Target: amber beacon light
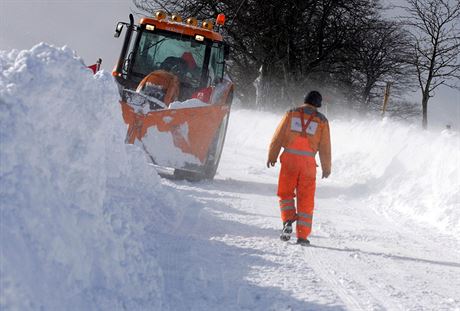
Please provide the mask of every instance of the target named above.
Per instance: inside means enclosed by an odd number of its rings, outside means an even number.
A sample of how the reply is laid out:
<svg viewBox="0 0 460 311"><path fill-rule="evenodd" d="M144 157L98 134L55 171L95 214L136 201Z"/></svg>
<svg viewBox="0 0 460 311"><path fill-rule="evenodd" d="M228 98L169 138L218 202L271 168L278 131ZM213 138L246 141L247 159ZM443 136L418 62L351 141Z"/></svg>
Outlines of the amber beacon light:
<svg viewBox="0 0 460 311"><path fill-rule="evenodd" d="M156 19L161 20L165 19L167 15L166 14L165 12L160 10L161 11L154 12L156 13L154 15Z"/></svg>
<svg viewBox="0 0 460 311"><path fill-rule="evenodd" d="M178 23L182 22L182 18L181 16L177 14L173 14L171 17L171 20L175 22L179 22Z"/></svg>
<svg viewBox="0 0 460 311"><path fill-rule="evenodd" d="M202 28L204 28L208 30L212 30L213 28L213 23L209 21L203 21L202 24Z"/></svg>
<svg viewBox="0 0 460 311"><path fill-rule="evenodd" d="M186 23L189 25L194 26L196 27L198 24L198 22L196 18L194 17L190 17L186 19Z"/></svg>

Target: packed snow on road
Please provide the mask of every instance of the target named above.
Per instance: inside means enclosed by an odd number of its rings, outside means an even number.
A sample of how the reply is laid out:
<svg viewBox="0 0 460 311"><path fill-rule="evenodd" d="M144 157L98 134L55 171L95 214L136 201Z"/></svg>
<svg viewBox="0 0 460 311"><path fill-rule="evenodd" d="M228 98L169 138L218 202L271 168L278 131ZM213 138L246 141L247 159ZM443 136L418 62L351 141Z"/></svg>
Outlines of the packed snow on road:
<svg viewBox="0 0 460 311"><path fill-rule="evenodd" d="M161 179L138 146L124 144L126 127L122 119L115 83L108 72L91 73L69 47L59 48L42 43L29 50L0 51L0 201L1 205L0 306L1 310L459 310L460 302L460 138L458 132L420 131L419 127L387 120L353 120L340 116L329 116L333 151L332 175L327 180L318 178L314 221L310 247L297 246L294 241L282 242L279 238L281 224L276 193L279 164L269 169L265 166L269 141L283 114L233 108L224 150L215 180L194 183Z"/></svg>

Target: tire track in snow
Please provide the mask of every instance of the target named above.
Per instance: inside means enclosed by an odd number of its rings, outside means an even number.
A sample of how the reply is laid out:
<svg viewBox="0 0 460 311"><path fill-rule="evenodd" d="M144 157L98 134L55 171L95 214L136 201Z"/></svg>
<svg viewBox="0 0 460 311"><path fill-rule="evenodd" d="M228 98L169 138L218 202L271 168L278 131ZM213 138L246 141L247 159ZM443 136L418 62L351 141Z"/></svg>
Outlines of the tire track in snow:
<svg viewBox="0 0 460 311"><path fill-rule="evenodd" d="M324 201L318 213L318 221L312 237L313 243L311 248L302 248L290 242L286 244L279 241L277 236L279 221L277 214L266 209L271 200L250 193L236 192L230 187L236 181L196 184L180 183L176 187L189 191L203 205L202 214L203 218L197 213L187 209L188 216L181 221L188 226L182 229L184 234L201 236L205 232L227 245L234 246L246 253L258 252L260 257L267 261L268 266L252 266L245 278L261 290L274 287L296 299L291 301L291 306L299 307L303 304L331 305L349 310L387 310L416 309L428 306L437 306L441 309L447 306L426 298L416 301L426 289L422 288L425 278L417 279L420 274L415 271L418 267L424 267L423 262L416 263L417 267L411 267L413 261L410 257L405 261L404 253L410 254L412 238L401 240L405 242L398 246L396 242L403 238L404 231L397 229L386 232L382 228L389 227L388 223L372 213L367 212L364 217L362 207L343 209L339 214L337 208L328 208ZM215 227L209 223L209 216L228 222L225 227ZM349 228L349 218L360 220L358 227ZM248 286L243 279L232 281L239 286ZM282 294L270 297L270 301L282 301ZM415 293L408 292L402 285L414 289ZM407 248L408 252L399 253L402 247ZM413 273L415 277L411 280L405 279ZM436 295L436 291L427 292ZM327 240L320 239L327 236ZM440 295L440 299L447 297Z"/></svg>
<svg viewBox="0 0 460 311"><path fill-rule="evenodd" d="M370 268L362 268L366 263L360 259L362 270L357 270L343 261L343 258L338 259L337 256L327 256L327 262L320 260L324 256L319 256L317 252L326 253L320 249L321 246L312 245L305 251L309 256L309 262L317 273L323 277L334 289L338 291L338 295L345 300L348 307L353 310L402 310L400 306L395 304L391 301L382 297L382 293L377 290L377 284L373 284L373 280L365 277L362 273L363 270L367 270ZM346 264L349 270L340 273L337 268ZM378 267L371 268L378 270Z"/></svg>
<svg viewBox="0 0 460 311"><path fill-rule="evenodd" d="M330 223L330 220L322 220L320 216L314 228L313 240L313 244L304 251L308 256L308 260L314 268L324 279L328 281L331 287L338 291L338 295L344 300L351 310L401 310L401 306L394 303L386 297L379 285L378 280L369 277L367 273L373 274L376 271L381 271L380 261L374 262L364 259L368 257L362 254L359 249L351 248L344 246L340 246L344 241L351 240L347 231L337 230L335 225ZM328 238L327 243L322 243L320 238L324 233ZM319 212L319 216L329 209L325 209ZM365 240L373 238L366 236L361 238ZM336 213L336 217L338 216L343 219L343 215ZM356 233L356 237L360 237L360 233Z"/></svg>
<svg viewBox="0 0 460 311"><path fill-rule="evenodd" d="M455 296L453 288L457 288L459 283L454 276L458 274L459 263L455 263L455 255L442 247L427 243L421 236L416 227L408 227L390 219L382 219L381 215L361 204L353 204L347 209L337 209L333 207L334 201L322 202L325 206L318 214L320 219L324 217L325 221L319 221L315 233L327 236L330 242L325 245L313 243L318 247L318 251L328 252L327 264L336 267L346 266L345 272L340 274L363 288L357 288L357 294L364 292L377 302L376 308L380 307L389 310L424 309L428 306L440 310L450 310L455 304ZM437 251L445 256L441 257L435 255ZM339 267L336 271L342 271Z"/></svg>
<svg viewBox="0 0 460 311"><path fill-rule="evenodd" d="M260 253L260 257L271 264L264 266L252 266L245 279L255 286L263 289L278 288L280 293L287 293L294 299L286 303L284 298L279 299L278 297L274 296L268 299L278 306L277 311L281 307L294 310L346 310L346 306L343 301L331 287L330 289L330 284L324 281L310 265L302 259L303 253L301 249L296 245L291 245L278 240L259 237L235 236L225 235L214 239L250 252L257 251Z"/></svg>
<svg viewBox="0 0 460 311"><path fill-rule="evenodd" d="M355 296L353 292L349 290L338 281L336 275L332 275L329 271L332 271L332 269L326 265L320 260L318 255L315 251L312 246L308 247L304 247L304 253L307 254L304 261L310 266L321 279L329 285L330 289L334 291L344 304L349 310L369 310L369 305L361 303L359 297Z"/></svg>
<svg viewBox="0 0 460 311"><path fill-rule="evenodd" d="M321 261L318 254L321 250L304 249L296 245L285 244L275 240L263 241L246 236L226 236L213 239L241 248L259 250L263 252L274 251L277 256L268 256L271 262L279 264L278 269L269 268L271 276L267 276L267 266L260 270L254 269L251 273L252 280L257 284L263 287L271 284L292 292L297 297L308 303L313 299L325 299L330 303L336 304L338 302L348 310L383 310L382 304L373 294L370 302L369 296L363 297L356 293L357 286L360 293L369 291L364 282L359 283L352 277L342 277L338 274L334 273L339 265L337 261L332 261L328 258L330 265ZM210 208L208 212L219 218L229 220L236 224L243 223L259 227L260 223L256 220L239 215L233 211L216 209L221 196L228 196L232 193L223 189L209 191L202 189L203 194L211 192L220 195L209 197L205 195L206 199L198 199ZM231 204L235 210L245 210L248 204L243 196L239 195L233 197ZM306 298L300 293L306 289L314 295ZM289 275L289 282L285 281L281 282L283 275ZM307 283L316 283L317 287L310 285L306 287ZM400 308L389 308L397 311ZM316 280L323 280L322 284ZM299 259L301 263L299 269Z"/></svg>

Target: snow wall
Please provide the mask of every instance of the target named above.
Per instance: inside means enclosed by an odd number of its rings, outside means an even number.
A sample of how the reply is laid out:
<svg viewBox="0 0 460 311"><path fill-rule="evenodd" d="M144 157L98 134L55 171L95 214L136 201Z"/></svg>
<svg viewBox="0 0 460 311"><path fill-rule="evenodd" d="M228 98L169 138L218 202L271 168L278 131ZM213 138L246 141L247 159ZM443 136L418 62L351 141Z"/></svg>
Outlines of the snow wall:
<svg viewBox="0 0 460 311"><path fill-rule="evenodd" d="M136 147L123 144L126 131L122 118L116 87L110 74L101 72L94 76L68 47L58 48L41 43L28 51L0 51L0 164L1 242L0 310L162 310L162 272L155 259L155 245L150 236L165 227L179 209L175 204L176 200L161 187L159 177L147 164L144 154Z"/></svg>
<svg viewBox="0 0 460 311"><path fill-rule="evenodd" d="M458 132L436 131L422 131L419 126L410 126L384 119L372 121L351 121L336 120L331 122L333 134L334 162L334 182L347 189L348 195L363 199L373 208L400 223L405 218L434 226L444 232L458 237L460 233L460 137Z"/></svg>

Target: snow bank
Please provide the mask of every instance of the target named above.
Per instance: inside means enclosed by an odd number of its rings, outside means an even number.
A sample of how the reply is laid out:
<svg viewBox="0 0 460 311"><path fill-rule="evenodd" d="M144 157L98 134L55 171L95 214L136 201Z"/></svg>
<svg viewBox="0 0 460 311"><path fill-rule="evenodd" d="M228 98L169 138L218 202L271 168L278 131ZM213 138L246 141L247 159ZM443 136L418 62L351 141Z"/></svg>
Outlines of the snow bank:
<svg viewBox="0 0 460 311"><path fill-rule="evenodd" d="M200 100L200 99L193 98L182 102L178 101L173 102L169 105L169 109L180 109L187 108L204 107L209 106L208 104Z"/></svg>
<svg viewBox="0 0 460 311"><path fill-rule="evenodd" d="M386 120L380 121L335 121L331 122L333 142L333 166L334 174L331 181L349 189L349 194L369 200L369 205L378 209L383 213L390 217L396 218L402 215L433 225L445 232L458 236L460 232L460 137L457 132L423 131L417 126L410 126Z"/></svg>
<svg viewBox="0 0 460 311"><path fill-rule="evenodd" d="M95 77L68 47L58 48L41 43L28 51L0 51L0 164L1 244L0 307L4 310L161 310L163 285L162 272L156 261L154 243L149 240L149 250L145 244L152 232L159 230L175 217L173 209L167 207L165 200L172 198L160 185L159 176L146 166L145 156L138 148L122 144L127 130L122 120L116 88L110 75L101 71ZM174 200L168 203L174 207Z"/></svg>

